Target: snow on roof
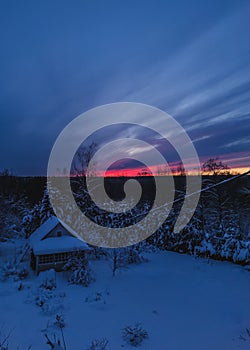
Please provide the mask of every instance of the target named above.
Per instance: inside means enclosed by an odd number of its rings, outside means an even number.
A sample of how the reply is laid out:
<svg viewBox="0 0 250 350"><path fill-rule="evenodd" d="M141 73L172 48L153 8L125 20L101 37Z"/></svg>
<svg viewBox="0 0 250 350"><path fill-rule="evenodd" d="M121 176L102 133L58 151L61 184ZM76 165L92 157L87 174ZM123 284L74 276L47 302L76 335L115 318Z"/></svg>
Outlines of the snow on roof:
<svg viewBox="0 0 250 350"><path fill-rule="evenodd" d="M90 249L86 243L72 236L62 236L58 238L54 237L45 239L38 242L33 246L33 250L35 255L47 254L52 253L69 252L83 250L88 250Z"/></svg>
<svg viewBox="0 0 250 350"><path fill-rule="evenodd" d="M80 239L75 236L69 236L53 237L44 239L44 237L52 231L60 222L56 216L52 216L41 225L38 229L33 232L29 238L29 243L33 250L35 254L42 254L56 252L63 252L81 250L90 250L90 248L84 241Z"/></svg>
<svg viewBox="0 0 250 350"><path fill-rule="evenodd" d="M46 235L58 225L59 221L56 216L51 216L50 218L45 221L42 225L33 232L29 238L29 241L32 246L37 242L38 242L43 239Z"/></svg>

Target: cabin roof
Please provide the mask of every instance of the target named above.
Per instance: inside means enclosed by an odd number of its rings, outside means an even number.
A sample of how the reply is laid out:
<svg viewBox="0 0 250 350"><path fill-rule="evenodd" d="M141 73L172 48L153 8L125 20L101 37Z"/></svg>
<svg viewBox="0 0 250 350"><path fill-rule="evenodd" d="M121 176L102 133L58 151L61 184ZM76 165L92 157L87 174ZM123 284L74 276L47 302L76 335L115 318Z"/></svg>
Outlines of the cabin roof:
<svg viewBox="0 0 250 350"><path fill-rule="evenodd" d="M57 237L49 238L40 241L33 245L33 250L35 255L48 254L56 253L69 252L83 250L88 250L90 249L85 242L84 242L79 239L72 236L60 236L62 237Z"/></svg>
<svg viewBox="0 0 250 350"><path fill-rule="evenodd" d="M46 238L46 237L58 224L62 225L58 219L54 215L47 220L37 229L32 233L29 239L29 243L31 247L36 255L42 254L46 254L64 252L68 252L80 250L90 250L90 247L84 241L79 239L74 236L69 232L69 236L52 237Z"/></svg>
<svg viewBox="0 0 250 350"><path fill-rule="evenodd" d="M32 245L41 240L49 233L58 225L59 221L56 216L52 216L49 218L38 228L30 235L29 240L30 244Z"/></svg>

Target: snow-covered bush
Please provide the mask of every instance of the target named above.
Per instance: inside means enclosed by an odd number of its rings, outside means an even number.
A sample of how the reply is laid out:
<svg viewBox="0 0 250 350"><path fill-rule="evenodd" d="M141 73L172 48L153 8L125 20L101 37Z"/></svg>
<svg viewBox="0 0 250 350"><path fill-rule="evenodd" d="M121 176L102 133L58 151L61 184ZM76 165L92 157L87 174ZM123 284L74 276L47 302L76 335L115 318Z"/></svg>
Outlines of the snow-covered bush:
<svg viewBox="0 0 250 350"><path fill-rule="evenodd" d="M126 248L125 247L124 258L124 263L131 264L139 264L145 262L147 262L147 260L141 253L137 247L138 246L134 246Z"/></svg>
<svg viewBox="0 0 250 350"><path fill-rule="evenodd" d="M100 292L96 292L89 296L85 298L85 302L92 303L101 303L106 304L106 298L104 297L104 293L107 297L108 295L109 297L110 293L109 291L102 292L98 291Z"/></svg>
<svg viewBox="0 0 250 350"><path fill-rule="evenodd" d="M195 255L205 257L210 257L214 256L216 252L211 243L208 239L203 239L205 240L202 240L201 244L195 247L195 252L194 250Z"/></svg>
<svg viewBox="0 0 250 350"><path fill-rule="evenodd" d="M51 337L47 334L45 334L45 337L47 341L46 343L51 349L56 350L66 350L66 348L61 345L61 342L59 338L58 340L58 338L54 333L53 337Z"/></svg>
<svg viewBox="0 0 250 350"><path fill-rule="evenodd" d="M240 264L245 265L249 264L250 260L250 242L242 240L235 238L232 234L228 235L229 234L224 234L224 236L219 238L214 236L211 240L206 238L202 241L200 245L195 248L195 252L197 256L211 257L217 259L224 260L228 260Z"/></svg>
<svg viewBox="0 0 250 350"><path fill-rule="evenodd" d="M56 288L56 279L55 270L53 269L48 270L50 271L45 271L40 273L39 277L41 280L41 282L40 287L45 289L52 290Z"/></svg>
<svg viewBox="0 0 250 350"><path fill-rule="evenodd" d="M140 324L136 324L135 326L126 326L126 327L122 329L122 337L124 341L132 346L136 347L140 346L142 342L146 339L148 339L148 333L145 329L144 330Z"/></svg>
<svg viewBox="0 0 250 350"><path fill-rule="evenodd" d="M250 264L249 264L245 266L245 270L250 272Z"/></svg>
<svg viewBox="0 0 250 350"><path fill-rule="evenodd" d="M128 265L133 264L138 264L149 261L142 255L142 254L139 248L138 249L138 245L134 245L134 246L123 248L118 248L110 249L109 252L109 257L110 259L113 276L115 276L117 270L121 268L126 268Z"/></svg>
<svg viewBox="0 0 250 350"><path fill-rule="evenodd" d="M16 258L12 258L14 259L10 259L4 263L0 272L2 282L10 277L13 277L15 281L25 279L28 275L28 269L24 266L19 263L18 262Z"/></svg>
<svg viewBox="0 0 250 350"><path fill-rule="evenodd" d="M66 323L65 325L65 320L63 315L61 314L57 314L55 319L54 324L55 326L61 329L65 327Z"/></svg>
<svg viewBox="0 0 250 350"><path fill-rule="evenodd" d="M9 341L12 335L12 331L14 330L6 331L2 326L0 329L0 350L9 350ZM31 350L32 347L28 345L27 350ZM18 350L22 350L19 348L18 346Z"/></svg>
<svg viewBox="0 0 250 350"><path fill-rule="evenodd" d="M26 278L28 276L29 272L27 268L23 266L24 267L19 267L17 270L17 278L21 279L21 280Z"/></svg>
<svg viewBox="0 0 250 350"><path fill-rule="evenodd" d="M65 328L65 321L63 315L59 312L52 320L48 322L46 327L42 332L46 338L47 340L47 344L51 347L49 348L60 350L66 350L66 346L64 333L63 329ZM58 331L60 331L60 336L58 335Z"/></svg>
<svg viewBox="0 0 250 350"><path fill-rule="evenodd" d="M86 350L105 350L107 349L108 341L105 337L104 339L99 339L101 340L97 339L92 341L91 344Z"/></svg>
<svg viewBox="0 0 250 350"><path fill-rule="evenodd" d="M228 260L230 260L234 262L246 265L250 262L250 242L237 239L232 236L228 236L230 237L226 237L224 242L222 245L220 255L224 258Z"/></svg>
<svg viewBox="0 0 250 350"><path fill-rule="evenodd" d="M69 283L74 284L80 284L86 287L94 280L92 274L91 270L90 270L89 266L82 267L82 266L71 271L71 273L69 279Z"/></svg>
<svg viewBox="0 0 250 350"><path fill-rule="evenodd" d="M63 307L63 298L65 297L65 293L59 293L54 290L53 290L46 289L41 287L31 293L28 297L28 302L34 302L37 306L41 308L42 312L47 315L51 315L54 314L59 313L62 311Z"/></svg>
<svg viewBox="0 0 250 350"><path fill-rule="evenodd" d="M65 270L69 272L69 275L68 280L70 284L78 284L82 285L86 287L95 280L94 277L93 273L86 258L79 253L80 254L77 254L73 257L65 264L64 269Z"/></svg>
<svg viewBox="0 0 250 350"><path fill-rule="evenodd" d="M2 196L0 192L0 241L4 242L12 239L15 237L20 237L22 234L22 218L28 210L29 205L26 199L22 195L20 190L15 194L10 191L7 191L6 195ZM0 178L2 180L1 175Z"/></svg>
<svg viewBox="0 0 250 350"><path fill-rule="evenodd" d="M250 329L248 328L246 328L239 337L239 339L243 340L245 342L250 342Z"/></svg>
<svg viewBox="0 0 250 350"><path fill-rule="evenodd" d="M55 334L55 331L58 331L58 329L62 329L65 328L66 324L65 319L62 313L57 313L57 314L52 316L54 317L48 321L46 327L42 332L48 334Z"/></svg>

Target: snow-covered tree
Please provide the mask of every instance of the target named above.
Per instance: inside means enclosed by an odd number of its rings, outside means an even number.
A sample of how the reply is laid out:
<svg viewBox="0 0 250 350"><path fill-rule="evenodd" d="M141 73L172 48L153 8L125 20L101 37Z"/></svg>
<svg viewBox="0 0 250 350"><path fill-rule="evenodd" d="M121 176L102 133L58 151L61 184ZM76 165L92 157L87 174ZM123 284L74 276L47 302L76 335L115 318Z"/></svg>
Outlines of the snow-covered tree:
<svg viewBox="0 0 250 350"><path fill-rule="evenodd" d="M52 206L51 206L48 194L47 188L45 188L43 196L39 203L35 204L33 208L28 211L23 217L22 221L23 231L26 237L30 237L28 236L34 231L50 217L53 213Z"/></svg>

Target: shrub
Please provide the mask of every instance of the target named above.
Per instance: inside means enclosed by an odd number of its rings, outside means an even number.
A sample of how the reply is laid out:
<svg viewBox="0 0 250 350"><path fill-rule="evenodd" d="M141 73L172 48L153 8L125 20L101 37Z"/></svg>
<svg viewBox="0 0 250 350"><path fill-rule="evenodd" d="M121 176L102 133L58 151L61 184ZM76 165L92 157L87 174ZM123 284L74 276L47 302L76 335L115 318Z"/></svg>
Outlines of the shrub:
<svg viewBox="0 0 250 350"><path fill-rule="evenodd" d="M134 325L136 326L126 326L126 327L122 329L122 337L124 341L132 346L137 347L146 339L148 339L148 332L142 328L143 327L139 324Z"/></svg>
<svg viewBox="0 0 250 350"><path fill-rule="evenodd" d="M66 350L66 345L64 333L63 329L64 329L66 325L65 322L64 318L62 314L57 314L53 319L52 321L48 321L46 328L47 329L42 330L42 332L46 338L47 339L47 343L52 349L56 350ZM60 330L61 336L58 336L58 330Z"/></svg>
<svg viewBox="0 0 250 350"><path fill-rule="evenodd" d="M105 337L104 339L97 340L93 340L91 343L90 347L87 348L87 350L105 350L107 349L108 341Z"/></svg>
<svg viewBox="0 0 250 350"><path fill-rule="evenodd" d="M51 270L40 273L41 282L40 287L48 290L52 290L56 288L56 284L55 271L53 269L49 269Z"/></svg>
<svg viewBox="0 0 250 350"><path fill-rule="evenodd" d="M16 258L8 260L4 263L2 268L1 271L1 280L3 280L3 281L11 277L13 277L15 281L25 279L28 275L28 270L23 266L18 263Z"/></svg>
<svg viewBox="0 0 250 350"><path fill-rule="evenodd" d="M94 281L94 277L92 271L89 266L88 262L84 256L83 257L80 253L70 259L70 261L65 264L64 269L65 270L69 271L69 277L68 279L69 283L74 284L78 284L82 285L86 287L91 283Z"/></svg>
<svg viewBox="0 0 250 350"><path fill-rule="evenodd" d="M53 335L53 339L50 338L48 334L45 334L45 337L47 341L46 343L51 349L56 350L66 350L65 346L64 348L62 347L60 339L59 340L55 334Z"/></svg>
<svg viewBox="0 0 250 350"><path fill-rule="evenodd" d="M36 290L36 291L32 292L28 299L28 301L34 302L37 306L41 308L42 312L47 315L51 315L60 312L63 308L63 299L66 295L63 293L56 293L55 290L49 290L41 287Z"/></svg>
<svg viewBox="0 0 250 350"><path fill-rule="evenodd" d="M74 284L80 284L86 287L93 281L92 273L89 267L87 266L83 267L79 267L73 270L70 275L69 278L69 283Z"/></svg>
<svg viewBox="0 0 250 350"><path fill-rule="evenodd" d="M12 330L8 332L4 331L3 327L1 327L0 330L0 350L9 350L9 341L11 337L13 330ZM28 345L27 350L31 350L32 348L33 347L29 346ZM18 346L18 350L22 350L19 348Z"/></svg>
<svg viewBox="0 0 250 350"><path fill-rule="evenodd" d="M106 300L104 296L104 294L107 296L111 295L109 294L111 293L107 290L103 292L96 292L85 298L85 302L92 303L101 303L106 304Z"/></svg>

